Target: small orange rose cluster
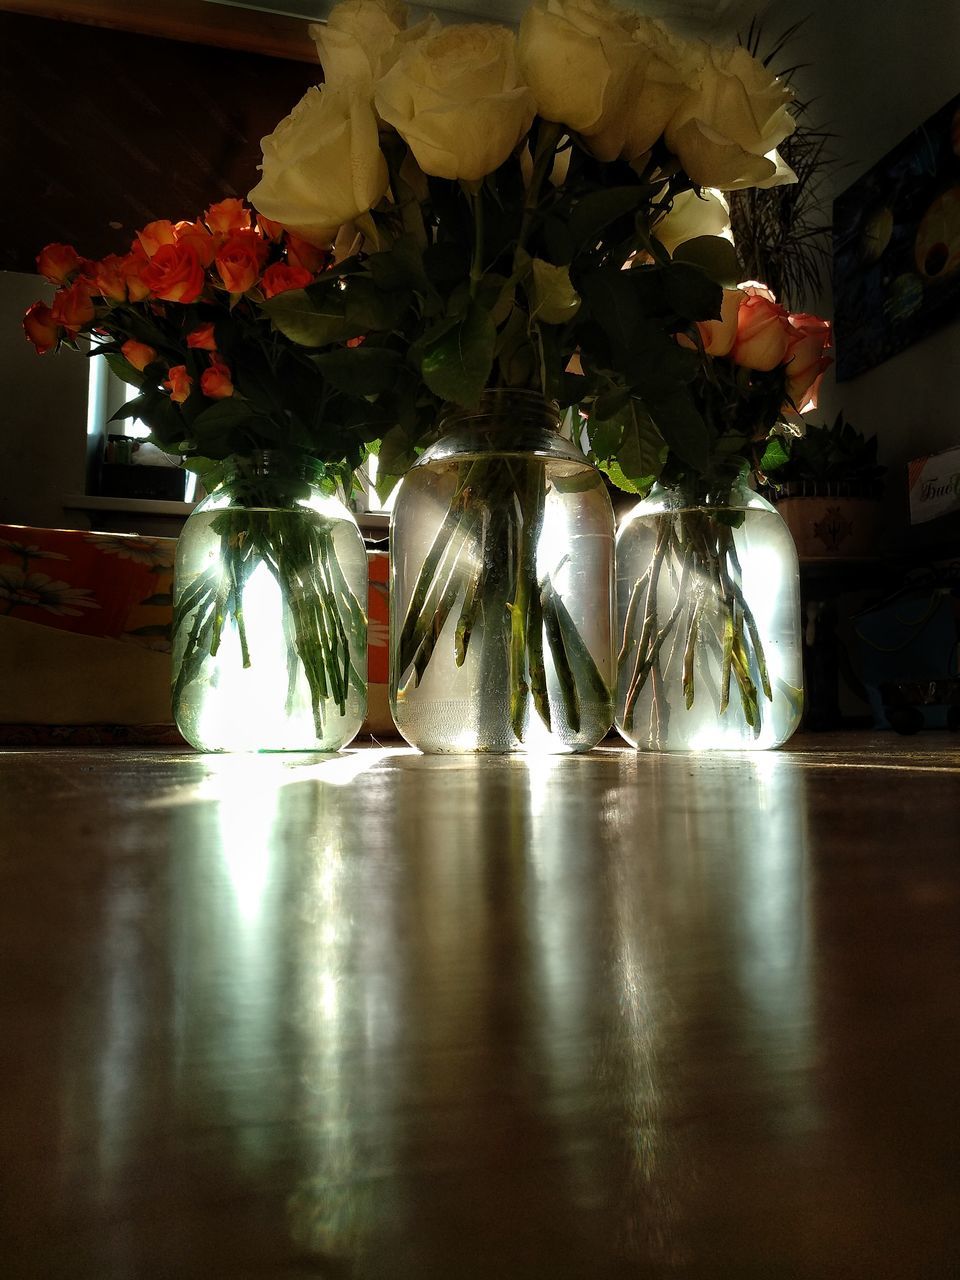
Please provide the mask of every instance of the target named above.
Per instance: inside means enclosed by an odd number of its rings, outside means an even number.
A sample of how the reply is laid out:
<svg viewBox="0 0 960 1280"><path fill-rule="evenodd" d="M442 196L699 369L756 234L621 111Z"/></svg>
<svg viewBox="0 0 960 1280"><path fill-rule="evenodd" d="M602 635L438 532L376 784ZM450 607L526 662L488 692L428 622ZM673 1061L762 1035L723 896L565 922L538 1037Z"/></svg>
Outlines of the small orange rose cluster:
<svg viewBox="0 0 960 1280"><path fill-rule="evenodd" d="M28 310L23 321L24 332L40 355L91 330L115 338L124 329L117 310L141 303L156 316L164 313L164 304L221 303L231 310L242 297L257 302L309 284L331 264L331 252L316 248L278 224L254 213L241 199L230 198L211 205L202 218L191 222L153 221L138 232L126 255L111 254L96 262L82 257L70 245L50 244L37 257L38 272L58 287L51 306L38 300ZM186 335L187 347L209 352L212 360L200 377L201 391L210 399L222 399L234 394L230 368L218 354L213 322L203 323ZM156 348L131 338L119 347L125 359L140 372L159 359ZM189 394L193 383L184 364L170 366L164 384L174 401L181 404Z"/></svg>
<svg viewBox="0 0 960 1280"><path fill-rule="evenodd" d="M777 303L773 294L763 285L751 282L736 289L724 290L721 319L696 323L704 352L714 358L728 357L736 366L758 372L769 372L782 367L785 375L784 413L802 413L815 408L822 375L833 361L826 353L831 347L831 327L828 321L807 313L791 313ZM680 341L692 348L693 340L681 336Z"/></svg>

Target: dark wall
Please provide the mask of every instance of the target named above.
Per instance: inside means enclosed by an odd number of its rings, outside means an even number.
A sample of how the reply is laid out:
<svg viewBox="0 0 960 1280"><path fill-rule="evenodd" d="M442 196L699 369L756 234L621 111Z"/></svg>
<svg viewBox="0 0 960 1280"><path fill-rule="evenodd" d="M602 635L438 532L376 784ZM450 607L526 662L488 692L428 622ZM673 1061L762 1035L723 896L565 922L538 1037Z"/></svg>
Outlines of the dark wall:
<svg viewBox="0 0 960 1280"><path fill-rule="evenodd" d="M4 189L0 207L0 269L33 272L36 253L48 242L67 242L88 258L126 250L136 229L155 218L194 219L211 201L244 194L256 183L261 140L320 77L320 66L41 18L0 13L0 167Z"/></svg>

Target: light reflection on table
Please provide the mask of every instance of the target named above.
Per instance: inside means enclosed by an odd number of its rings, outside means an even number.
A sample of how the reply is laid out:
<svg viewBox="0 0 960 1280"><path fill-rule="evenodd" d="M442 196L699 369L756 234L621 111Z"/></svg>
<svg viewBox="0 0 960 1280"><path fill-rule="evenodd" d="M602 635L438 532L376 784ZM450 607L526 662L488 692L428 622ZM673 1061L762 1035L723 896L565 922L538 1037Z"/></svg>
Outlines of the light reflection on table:
<svg viewBox="0 0 960 1280"><path fill-rule="evenodd" d="M150 752L12 752L0 757L0 800L7 818L0 861L0 931L12 1051L0 1076L7 1105L0 1145L6 1188L0 1238L0 1273L5 1277L419 1277L782 1277L951 1275L957 1254L956 1070L960 1063L956 993L960 900L956 826L960 753L891 743L819 753L808 741L793 752L665 758L609 749L570 758L421 757L398 746L331 757L204 756Z"/></svg>

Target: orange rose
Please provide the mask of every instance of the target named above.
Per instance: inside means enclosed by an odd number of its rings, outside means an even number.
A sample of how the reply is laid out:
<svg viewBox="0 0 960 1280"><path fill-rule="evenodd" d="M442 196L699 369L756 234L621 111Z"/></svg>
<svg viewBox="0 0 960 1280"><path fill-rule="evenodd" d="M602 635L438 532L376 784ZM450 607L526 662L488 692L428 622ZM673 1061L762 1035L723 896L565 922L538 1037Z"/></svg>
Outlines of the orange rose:
<svg viewBox="0 0 960 1280"><path fill-rule="evenodd" d="M43 354L55 347L59 338L59 327L54 319L51 307L39 300L30 306L23 318L23 326L27 339L33 343L37 354Z"/></svg>
<svg viewBox="0 0 960 1280"><path fill-rule="evenodd" d="M738 320L741 303L745 295L738 289L724 289L723 294L720 320L697 321L696 325L705 353L713 357L727 356L733 347L738 333ZM681 345L693 349L697 348L694 340L684 334L677 334L677 340Z"/></svg>
<svg viewBox="0 0 960 1280"><path fill-rule="evenodd" d="M135 240L129 253L121 260L120 269L123 276L129 300L133 302L144 301L150 294L150 287L143 281L142 273L149 266L150 261L139 240Z"/></svg>
<svg viewBox="0 0 960 1280"><path fill-rule="evenodd" d="M186 240L173 244L163 244L158 248L141 274L144 283L155 297L162 300L187 304L196 300L202 292L205 282L204 271L196 250Z"/></svg>
<svg viewBox="0 0 960 1280"><path fill-rule="evenodd" d="M164 245L174 244L176 240L176 231L172 222L168 220L158 220L150 223L136 234L138 239L148 257L152 258L159 248Z"/></svg>
<svg viewBox="0 0 960 1280"><path fill-rule="evenodd" d="M53 301L52 312L53 320L65 329L71 337L75 337L85 325L89 325L93 321L95 314L94 305L92 301L90 284L81 278L76 280L73 284L59 289Z"/></svg>
<svg viewBox="0 0 960 1280"><path fill-rule="evenodd" d="M61 285L69 283L76 274L89 264L85 259L81 258L71 246L54 243L46 246L36 258L37 271L54 284Z"/></svg>
<svg viewBox="0 0 960 1280"><path fill-rule="evenodd" d="M220 239L213 237L200 220L192 222L181 221L176 224L174 229L176 234L177 243L185 242L190 244L196 251L202 265L206 270L213 261Z"/></svg>
<svg viewBox="0 0 960 1280"><path fill-rule="evenodd" d="M188 348L217 352L214 323L210 322L200 326L187 335L187 344Z"/></svg>
<svg viewBox="0 0 960 1280"><path fill-rule="evenodd" d="M201 376L201 391L209 398L218 400L230 397L234 394L234 389L231 374L228 366L216 358Z"/></svg>
<svg viewBox="0 0 960 1280"><path fill-rule="evenodd" d="M788 344L786 359L787 382L786 393L790 406L800 413L816 408L819 386L824 372L833 361L825 352L831 347L831 327L829 322L813 315L793 312L789 317L792 332Z"/></svg>
<svg viewBox="0 0 960 1280"><path fill-rule="evenodd" d="M248 230L234 233L225 241L216 254L216 265L225 288L232 294L243 294L256 283L269 251L269 245L255 232Z"/></svg>
<svg viewBox="0 0 960 1280"><path fill-rule="evenodd" d="M176 403L182 404L189 396L193 381L188 374L185 365L180 365L169 368L169 377L164 383L165 388L170 391L171 399Z"/></svg>
<svg viewBox="0 0 960 1280"><path fill-rule="evenodd" d="M230 234L251 228L251 210L245 206L243 199L229 198L211 205L204 215L204 220L212 232Z"/></svg>
<svg viewBox="0 0 960 1280"><path fill-rule="evenodd" d="M283 234L283 228L281 223L265 218L259 212L256 216L256 224L262 235L267 239L278 244Z"/></svg>
<svg viewBox="0 0 960 1280"><path fill-rule="evenodd" d="M94 276L99 294L105 299L112 302L123 302L127 300L127 286L123 266L123 259L117 255L111 254L94 264Z"/></svg>
<svg viewBox="0 0 960 1280"><path fill-rule="evenodd" d="M291 232L287 232L286 239L286 251L287 261L290 265L301 267L314 275L326 269L332 258L331 250L318 248Z"/></svg>
<svg viewBox="0 0 960 1280"><path fill-rule="evenodd" d="M768 297L748 289L739 306L736 338L730 354L736 364L757 371L770 371L784 362L792 329L786 311Z"/></svg>
<svg viewBox="0 0 960 1280"><path fill-rule="evenodd" d="M149 345L130 339L122 345L121 352L128 363L141 372L157 359L157 351Z"/></svg>
<svg viewBox="0 0 960 1280"><path fill-rule="evenodd" d="M266 298L271 298L282 292L302 288L311 283L313 279L311 273L302 267L277 262L273 264L264 271L261 281L261 286Z"/></svg>

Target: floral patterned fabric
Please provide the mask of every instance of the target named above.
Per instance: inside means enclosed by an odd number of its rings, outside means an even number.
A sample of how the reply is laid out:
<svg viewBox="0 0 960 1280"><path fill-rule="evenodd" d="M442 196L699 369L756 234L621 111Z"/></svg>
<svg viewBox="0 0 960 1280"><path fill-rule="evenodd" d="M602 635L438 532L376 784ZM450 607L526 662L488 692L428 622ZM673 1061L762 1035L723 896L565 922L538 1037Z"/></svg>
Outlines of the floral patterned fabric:
<svg viewBox="0 0 960 1280"><path fill-rule="evenodd" d="M0 617L7 616L88 635L107 637L169 652L173 566L176 540L123 534L90 533L81 531L40 529L0 524Z"/></svg>
<svg viewBox="0 0 960 1280"><path fill-rule="evenodd" d="M3 617L98 639L118 641L150 652L137 659L137 670L152 671L157 687L152 715L159 720L165 711L164 673L148 666L169 653L175 539L70 530L42 529L0 524L0 643L5 639ZM64 706L64 694L56 694L45 663L64 664L63 650L54 649L45 657L32 650L30 672L20 672L31 688L26 709L11 715L0 680L0 745L45 745L176 744L182 741L170 723L123 723L109 681L123 679L116 671L117 663L105 646L102 660L104 673L102 705L95 714ZM370 583L368 602L369 628L368 667L371 699L366 731L388 733L392 730L386 695L388 656L388 553L370 550L368 557ZM119 722L108 722L105 711Z"/></svg>

